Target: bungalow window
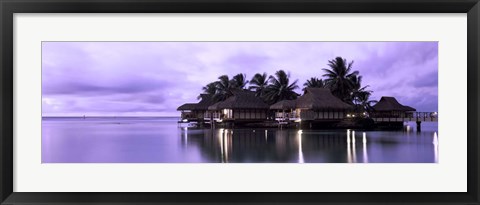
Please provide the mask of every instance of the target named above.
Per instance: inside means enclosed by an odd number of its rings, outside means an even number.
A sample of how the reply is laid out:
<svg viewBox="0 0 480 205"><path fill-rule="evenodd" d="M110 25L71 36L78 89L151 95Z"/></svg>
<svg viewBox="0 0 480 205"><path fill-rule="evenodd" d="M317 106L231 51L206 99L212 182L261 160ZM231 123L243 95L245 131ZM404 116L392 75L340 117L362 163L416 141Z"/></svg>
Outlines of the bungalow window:
<svg viewBox="0 0 480 205"><path fill-rule="evenodd" d="M231 119L233 117L232 110L230 109L223 109L223 112L222 113L225 119Z"/></svg>

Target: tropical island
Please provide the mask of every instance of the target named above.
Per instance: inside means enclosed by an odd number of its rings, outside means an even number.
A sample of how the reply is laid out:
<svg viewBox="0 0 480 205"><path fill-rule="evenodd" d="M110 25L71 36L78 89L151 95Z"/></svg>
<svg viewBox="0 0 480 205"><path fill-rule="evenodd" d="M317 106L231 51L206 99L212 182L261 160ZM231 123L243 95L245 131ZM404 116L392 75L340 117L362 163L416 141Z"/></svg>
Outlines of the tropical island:
<svg viewBox="0 0 480 205"><path fill-rule="evenodd" d="M422 121L438 121L437 112L416 112L416 108L400 104L395 97L383 96L378 101L370 99L373 91L369 89L369 85L362 85L362 77L359 71L353 71L353 61L349 62L341 57L337 57L328 61L328 68L323 68L323 78L317 77L312 77L303 84L302 94L295 92L299 87L298 80L291 81L290 74L282 70L277 70L273 76L266 73L257 73L248 81L245 73L240 73L230 78L226 75L221 75L216 81L209 83L202 88L203 92L198 96L199 102L183 104L176 109L181 112L181 119L179 123L193 123L197 126L203 127L208 126L213 127L264 127L326 128L385 129L402 129L404 122L413 121L417 123L417 131L420 131Z"/></svg>

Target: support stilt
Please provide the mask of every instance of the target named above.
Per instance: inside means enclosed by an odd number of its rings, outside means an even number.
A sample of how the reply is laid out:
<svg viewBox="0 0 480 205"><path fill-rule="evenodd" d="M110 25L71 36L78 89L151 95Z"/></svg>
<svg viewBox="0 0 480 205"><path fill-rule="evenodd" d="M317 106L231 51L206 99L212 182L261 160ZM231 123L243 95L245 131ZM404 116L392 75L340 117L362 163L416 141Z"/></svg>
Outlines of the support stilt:
<svg viewBox="0 0 480 205"><path fill-rule="evenodd" d="M417 121L416 123L417 127L416 131L417 129L417 132L421 132L421 121Z"/></svg>

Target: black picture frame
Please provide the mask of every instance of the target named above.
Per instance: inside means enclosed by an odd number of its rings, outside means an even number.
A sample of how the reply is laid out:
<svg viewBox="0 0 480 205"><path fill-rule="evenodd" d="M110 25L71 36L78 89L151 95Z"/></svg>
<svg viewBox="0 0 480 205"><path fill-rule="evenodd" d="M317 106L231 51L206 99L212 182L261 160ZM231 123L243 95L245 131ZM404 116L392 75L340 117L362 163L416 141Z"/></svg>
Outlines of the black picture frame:
<svg viewBox="0 0 480 205"><path fill-rule="evenodd" d="M200 204L298 204L302 203L317 204L473 204L480 204L479 185L479 142L478 138L479 124L479 72L480 43L479 39L480 7L479 0L241 0L139 0L35 0L0 0L0 7L2 20L0 44L2 48L0 57L1 67L0 94L1 104L0 111L1 115L0 124L1 135L0 140L0 196L1 204L109 204ZM13 118L13 109L15 105L13 101L14 88L13 83L13 14L18 13L164 13L170 13L275 13L467 13L468 23L467 39L468 43L468 75L467 79L468 91L468 143L467 147L468 155L468 191L460 193L325 193L173 193L33 193L13 192Z"/></svg>

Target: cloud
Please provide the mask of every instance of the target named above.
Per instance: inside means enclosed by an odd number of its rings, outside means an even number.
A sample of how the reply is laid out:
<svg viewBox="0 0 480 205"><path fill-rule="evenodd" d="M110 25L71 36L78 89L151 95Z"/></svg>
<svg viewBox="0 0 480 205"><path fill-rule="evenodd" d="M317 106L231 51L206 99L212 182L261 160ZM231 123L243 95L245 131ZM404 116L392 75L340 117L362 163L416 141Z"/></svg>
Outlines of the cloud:
<svg viewBox="0 0 480 205"><path fill-rule="evenodd" d="M106 84L102 83L98 83L94 80L88 81L78 82L74 80L65 81L61 80L56 82L52 81L43 83L42 89L42 93L46 95L54 94L87 95L91 96L94 95L107 95L123 93L139 93L162 89L174 85L174 82L168 81L161 79L157 80L146 78L132 76L131 79L126 80L121 83L112 83Z"/></svg>
<svg viewBox="0 0 480 205"><path fill-rule="evenodd" d="M297 79L300 87L310 77L322 77L322 69L327 67L328 60L341 56L354 63L354 70L358 70L363 77L363 84L374 90L373 98L377 100L384 95L397 97L401 103L413 106L422 111L436 111L438 102L438 46L436 42L43 42L42 47L42 106L44 115L70 115L82 113L117 115L127 114L178 115L176 108L185 102L196 102L202 87L224 74L232 76L238 73L246 73L248 81L255 73L267 72L270 76L281 68L291 73L292 82Z"/></svg>
<svg viewBox="0 0 480 205"><path fill-rule="evenodd" d="M438 87L438 71L436 70L431 72L421 75L423 76L416 77L413 81L412 79L413 86L418 87L434 87L434 88Z"/></svg>

